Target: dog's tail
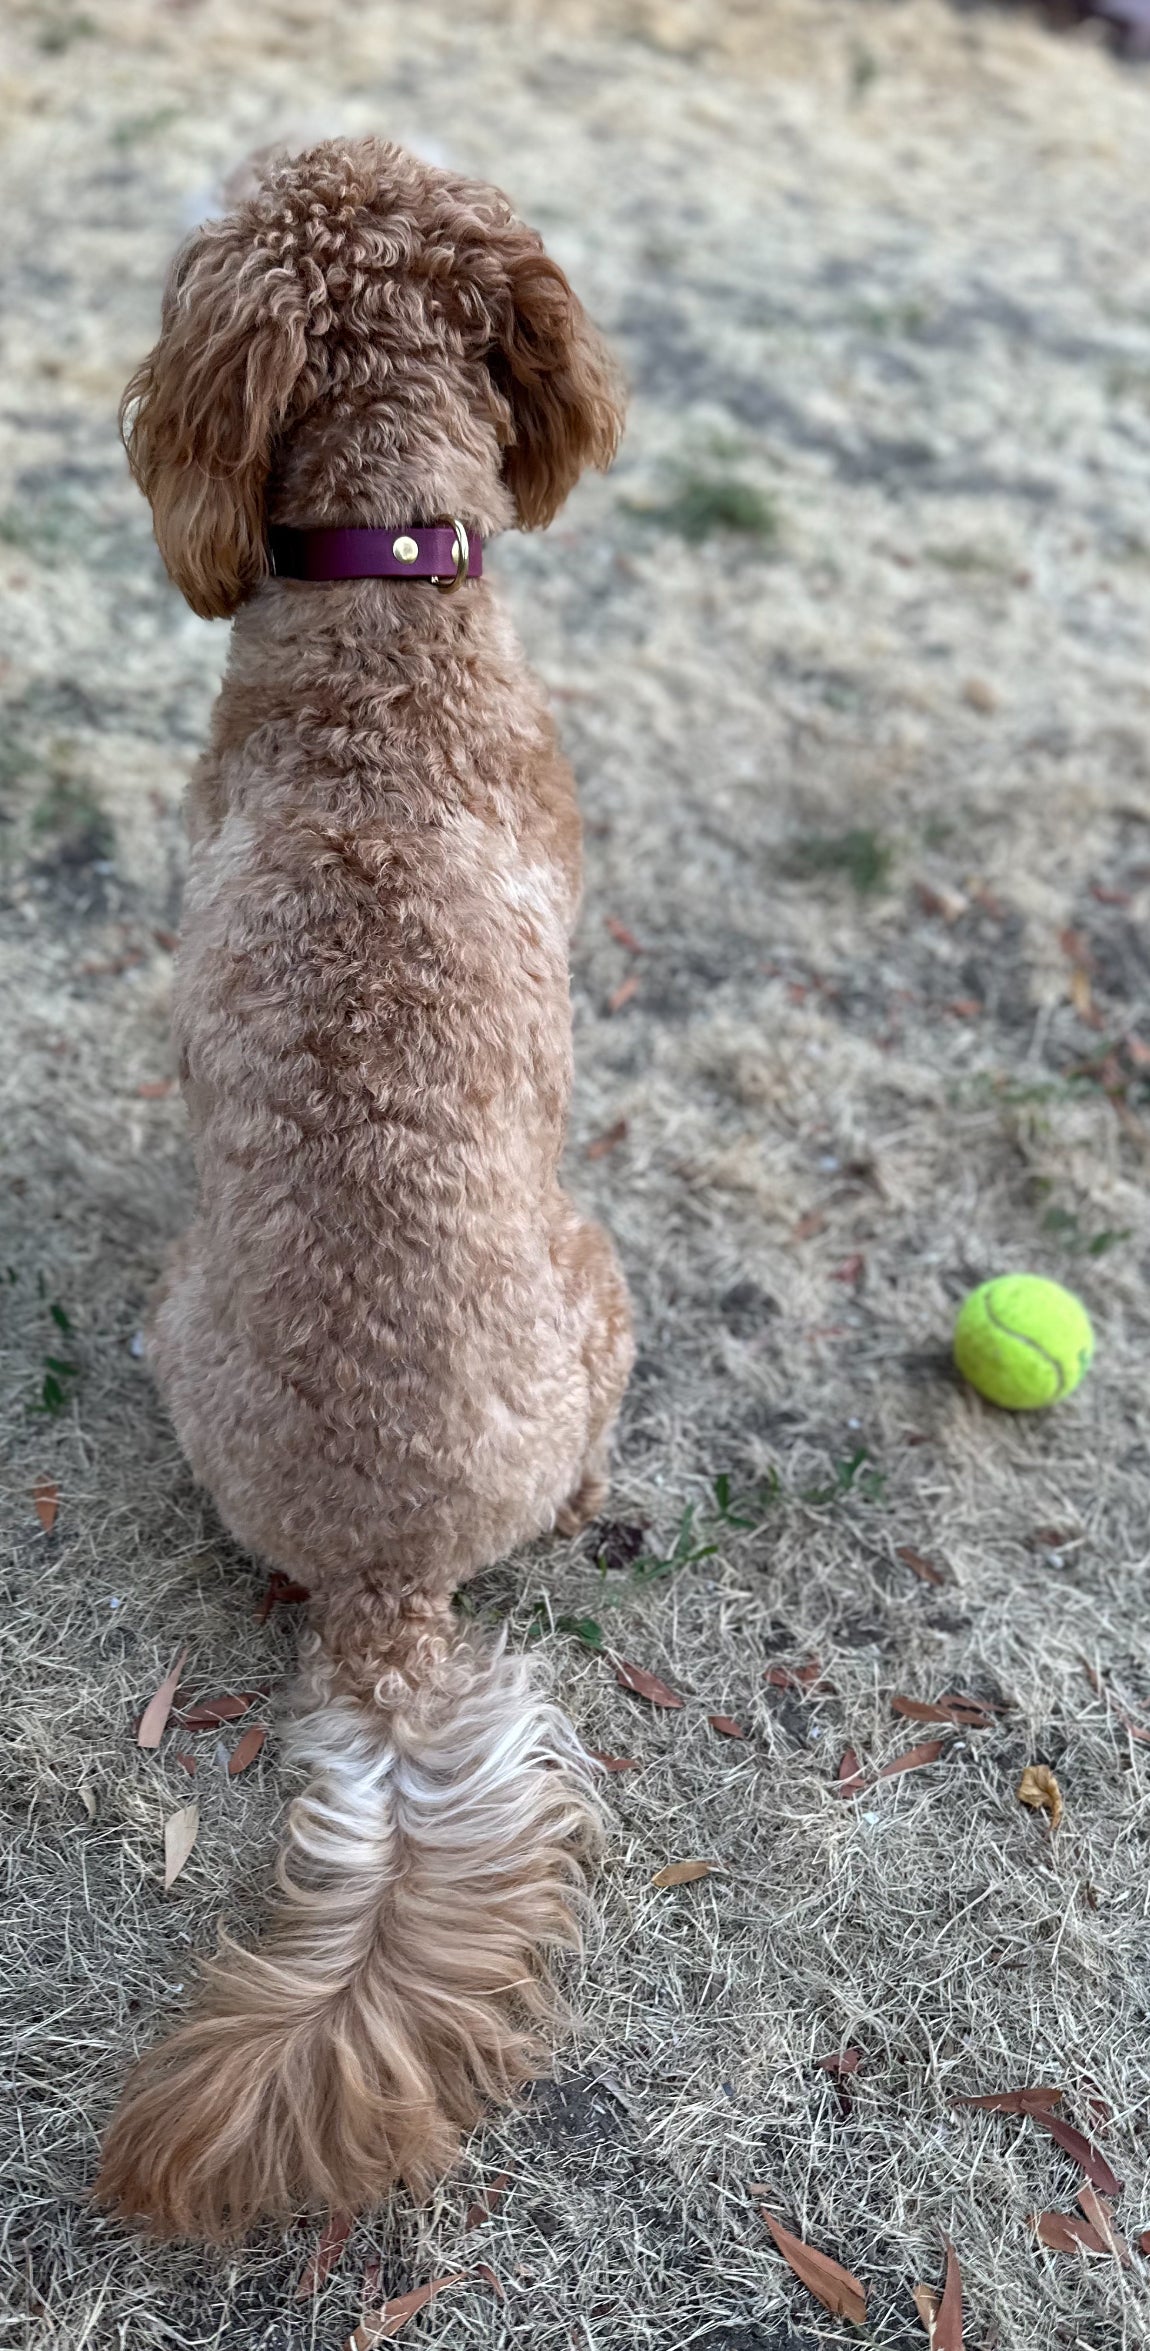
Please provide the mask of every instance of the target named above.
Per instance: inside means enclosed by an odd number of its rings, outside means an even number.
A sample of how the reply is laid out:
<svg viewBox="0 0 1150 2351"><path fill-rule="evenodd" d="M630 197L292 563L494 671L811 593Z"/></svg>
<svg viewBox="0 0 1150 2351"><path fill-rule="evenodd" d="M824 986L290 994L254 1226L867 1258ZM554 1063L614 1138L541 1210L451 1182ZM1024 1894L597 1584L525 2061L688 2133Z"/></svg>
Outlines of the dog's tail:
<svg viewBox="0 0 1150 2351"><path fill-rule="evenodd" d="M158 2234L226 2242L264 2215L288 2217L308 2207L362 2211L400 2180L418 2197L450 2166L462 2131L541 2069L540 2031L563 2006L545 1970L548 1948L579 1943L586 1867L601 1833L589 1761L562 1715L538 1693L524 1659L441 1642L435 1671L411 1679L389 1672L370 1690L350 1688L320 1641L312 1637L291 1736L293 1757L309 1771L307 1790L291 1807L270 1937L253 1953L228 1942L208 1966L199 2008L137 2064L106 2138L95 2197Z"/></svg>

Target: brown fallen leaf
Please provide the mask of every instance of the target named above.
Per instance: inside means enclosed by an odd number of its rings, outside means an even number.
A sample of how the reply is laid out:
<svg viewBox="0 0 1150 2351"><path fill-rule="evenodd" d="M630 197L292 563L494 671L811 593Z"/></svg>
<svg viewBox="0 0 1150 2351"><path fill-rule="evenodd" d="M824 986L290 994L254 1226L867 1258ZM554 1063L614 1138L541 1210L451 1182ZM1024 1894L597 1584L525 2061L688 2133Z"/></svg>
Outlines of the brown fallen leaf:
<svg viewBox="0 0 1150 2351"><path fill-rule="evenodd" d="M500 2301L506 2301L506 2291L493 2268L487 2263L480 2262L476 2266L475 2274L487 2283Z"/></svg>
<svg viewBox="0 0 1150 2351"><path fill-rule="evenodd" d="M946 2266L943 2291L933 2322L931 2337L931 2351L963 2351L964 2340L962 2279L958 2259L950 2239L944 2235Z"/></svg>
<svg viewBox="0 0 1150 2351"><path fill-rule="evenodd" d="M1084 2134L1055 2114L1041 2113L1033 2117L1080 2168L1091 2182L1106 2195L1115 2196L1120 2195L1123 2184L1101 2152Z"/></svg>
<svg viewBox="0 0 1150 2351"><path fill-rule="evenodd" d="M1111 2205L1092 2185L1086 2184L1079 2190L1078 2202L1088 2222L1094 2229L1107 2250L1124 2266L1132 2266L1129 2246L1115 2224Z"/></svg>
<svg viewBox="0 0 1150 2351"><path fill-rule="evenodd" d="M608 1013L615 1014L634 998L638 992L640 983L637 975L631 973L615 989L607 1000Z"/></svg>
<svg viewBox="0 0 1150 2351"><path fill-rule="evenodd" d="M174 1081L170 1078L141 1082L135 1089L137 1098L147 1100L157 1100L165 1098L172 1092Z"/></svg>
<svg viewBox="0 0 1150 2351"><path fill-rule="evenodd" d="M763 1679L768 1686L782 1690L814 1692L822 1674L822 1665L818 1658L811 1656L799 1667L776 1664L765 1669Z"/></svg>
<svg viewBox="0 0 1150 2351"><path fill-rule="evenodd" d="M231 1754L228 1763L228 1775L233 1778L239 1776L257 1757L266 1740L266 1730L263 1725L253 1724L241 1736Z"/></svg>
<svg viewBox="0 0 1150 2351"><path fill-rule="evenodd" d="M621 1686L657 1706L668 1708L681 1708L684 1703L682 1696L654 1674L625 1660L617 1659L613 1661L616 1678Z"/></svg>
<svg viewBox="0 0 1150 2351"><path fill-rule="evenodd" d="M944 1723L971 1729L991 1727L993 1716L982 1703L957 1694L946 1694L936 1702L917 1701L899 1694L892 1695L890 1702L893 1713L917 1721Z"/></svg>
<svg viewBox="0 0 1150 2351"><path fill-rule="evenodd" d="M197 1702L191 1707L176 1710L172 1718L185 1729L196 1731L217 1727L241 1717L261 1698L269 1695L271 1685L264 1685L257 1690L214 1696Z"/></svg>
<svg viewBox="0 0 1150 2351"><path fill-rule="evenodd" d="M186 1645L180 1651L171 1669L146 1706L137 1726L136 1743L141 1749L154 1750L159 1748L171 1711L179 1681L188 1652Z"/></svg>
<svg viewBox="0 0 1150 2351"><path fill-rule="evenodd" d="M184 1752L177 1752L173 1759L178 1767L182 1768L189 1776L195 1776L197 1765L195 1757Z"/></svg>
<svg viewBox="0 0 1150 2351"><path fill-rule="evenodd" d="M153 929L152 935L156 943L167 953L174 953L179 943L178 933L166 928L158 927Z"/></svg>
<svg viewBox="0 0 1150 2351"><path fill-rule="evenodd" d="M642 1768L640 1759L613 1756L602 1751L591 1749L589 1753L607 1772L617 1772Z"/></svg>
<svg viewBox="0 0 1150 2351"><path fill-rule="evenodd" d="M668 1864L657 1872L650 1881L653 1887L664 1889L694 1882L713 1873L716 1865L710 1861L697 1859Z"/></svg>
<svg viewBox="0 0 1150 2351"><path fill-rule="evenodd" d="M881 1767L875 1775L876 1782L890 1778L935 1762L943 1755L946 1743L938 1738L918 1743Z"/></svg>
<svg viewBox="0 0 1150 2351"><path fill-rule="evenodd" d="M1150 2230L1146 2230L1140 2233L1137 2242L1139 2252L1144 2255L1150 2255Z"/></svg>
<svg viewBox="0 0 1150 2351"><path fill-rule="evenodd" d="M607 916L605 923L605 927L613 938L630 952L638 954L645 951L635 936L622 922L613 916Z"/></svg>
<svg viewBox="0 0 1150 2351"><path fill-rule="evenodd" d="M439 2293L463 2281L466 2273L454 2273L428 2283L404 2295L389 2299L380 2310L368 2313L349 2339L347 2351L376 2351L377 2345L398 2335L405 2325Z"/></svg>
<svg viewBox="0 0 1150 2351"><path fill-rule="evenodd" d="M793 1242L802 1242L819 1235L825 1228L827 1220L825 1213L819 1210L810 1210L800 1217L792 1228L790 1237Z"/></svg>
<svg viewBox="0 0 1150 2351"><path fill-rule="evenodd" d="M834 1785L836 1793L844 1797L856 1795L872 1784L863 1774L858 1754L852 1747L848 1747L841 1756Z"/></svg>
<svg viewBox="0 0 1150 2351"><path fill-rule="evenodd" d="M169 1890L182 1871L195 1845L199 1824L199 1806L195 1802L169 1816L164 1825L164 1889Z"/></svg>
<svg viewBox="0 0 1150 2351"><path fill-rule="evenodd" d="M1031 2222L1039 2241L1050 2250L1068 2253L1082 2250L1101 2255L1108 2250L1091 2224L1075 2214L1055 2211L1030 2214Z"/></svg>
<svg viewBox="0 0 1150 2351"><path fill-rule="evenodd" d="M1045 1765L1033 1764L1025 1767L1016 1791L1017 1799L1031 1809L1044 1809L1049 1812L1051 1833L1057 1830L1063 1817L1064 1807L1061 1791L1053 1771Z"/></svg>
<svg viewBox="0 0 1150 2351"><path fill-rule="evenodd" d="M896 1546L896 1555L922 1581L935 1586L944 1586L947 1580L946 1576L929 1560L911 1546Z"/></svg>
<svg viewBox="0 0 1150 2351"><path fill-rule="evenodd" d="M851 1286L856 1285L861 1279L865 1270L865 1255L861 1252L854 1252L830 1272L830 1279Z"/></svg>
<svg viewBox="0 0 1150 2351"><path fill-rule="evenodd" d="M478 2191L476 2197L467 2210L464 2226L469 2231L479 2226L493 2213L514 2176L509 2172L502 2172L487 2187Z"/></svg>
<svg viewBox="0 0 1150 2351"><path fill-rule="evenodd" d="M742 1741L746 1735L741 1725L735 1718L726 1715L717 1714L708 1716L708 1722L715 1731L726 1737Z"/></svg>
<svg viewBox="0 0 1150 2351"><path fill-rule="evenodd" d="M1061 2104L1063 2093L1060 2088L1041 2085L1027 2085L1014 2089L984 2094L958 2096L951 2100L952 2105L1009 2115L1041 2114Z"/></svg>
<svg viewBox="0 0 1150 2351"><path fill-rule="evenodd" d="M619 1117L610 1128L587 1144L586 1155L589 1160L597 1160L609 1154L626 1139L628 1132L628 1120L624 1117Z"/></svg>
<svg viewBox="0 0 1150 2351"><path fill-rule="evenodd" d="M315 2249L304 2270L295 2290L295 2299L314 2296L341 2259L354 2225L354 2217L350 2212L337 2211L332 2214L319 2237Z"/></svg>
<svg viewBox="0 0 1150 2351"><path fill-rule="evenodd" d="M255 1621L258 1626L265 1623L277 1605L303 1605L311 1599L311 1590L280 1572L273 1570L269 1577L262 1599L255 1613Z"/></svg>
<svg viewBox="0 0 1150 2351"><path fill-rule="evenodd" d="M840 2114L845 2117L851 2113L854 2104L852 2081L862 2061L862 2053L858 2048L850 2047L844 2051L816 2061L818 2068L830 2076L834 2087Z"/></svg>
<svg viewBox="0 0 1150 2351"><path fill-rule="evenodd" d="M795 2275L831 2315L848 2319L857 2326L866 2320L866 2296L860 2281L830 2257L805 2244L775 2219L765 2207L760 2207L760 2213L784 2259Z"/></svg>
<svg viewBox="0 0 1150 2351"><path fill-rule="evenodd" d="M42 1529L45 1534L50 1534L56 1522L59 1503L59 1493L57 1484L49 1478L42 1476L37 1479L32 1491L33 1504Z"/></svg>
<svg viewBox="0 0 1150 2351"><path fill-rule="evenodd" d="M1137 1743L1150 1745L1150 1729L1137 1721L1104 1682L1088 1660L1082 1659L1083 1666L1091 1685L1095 1692L1122 1723L1129 1734Z"/></svg>
<svg viewBox="0 0 1150 2351"><path fill-rule="evenodd" d="M912 2297L917 2314L929 2338L933 2337L934 2326L939 2304L939 2296L935 2289L924 2283L914 2286Z"/></svg>

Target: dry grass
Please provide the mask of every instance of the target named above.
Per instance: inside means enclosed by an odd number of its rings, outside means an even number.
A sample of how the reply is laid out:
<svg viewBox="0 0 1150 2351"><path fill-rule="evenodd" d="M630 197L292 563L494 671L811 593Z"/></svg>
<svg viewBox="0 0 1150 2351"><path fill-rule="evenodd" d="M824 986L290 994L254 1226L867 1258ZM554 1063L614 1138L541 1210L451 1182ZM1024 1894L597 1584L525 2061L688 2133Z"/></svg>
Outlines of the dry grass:
<svg viewBox="0 0 1150 2351"><path fill-rule="evenodd" d="M1055 43L1023 21L858 0L477 7L64 5L14 9L2 85L7 340L0 433L14 486L0 521L5 730L3 1405L11 1529L2 1716L8 1741L4 2015L20 2097L5 2119L6 2333L28 2351L335 2346L358 2317L364 2259L379 2252L385 2292L485 2259L507 2298L472 2280L411 2325L410 2340L553 2351L801 2351L855 2339L790 2282L747 2198L747 2184L869 2282L874 2346L923 2344L910 2297L952 2234L967 2278L970 2344L1002 2351L1135 2351L1150 2335L1149 2273L1039 2252L1026 2214L1074 2199L1073 2168L1032 2125L952 2111L953 2094L1026 2080L1061 2082L1080 2126L1104 2098L1128 2235L1150 2224L1146 2083L1148 1758L1087 1685L1083 1655L1147 1709L1147 1158L1150 1024L1147 624L1150 619L1150 89L1087 43ZM612 1781L618 1821L578 2040L522 2114L484 2134L430 2213L393 2212L360 2230L318 2304L292 2300L307 2235L222 2261L145 2250L86 2210L95 2138L130 2049L267 1866L280 1787L275 1747L232 1783L213 1734L197 1741L201 1840L175 1890L160 1891L161 1822L192 1790L170 1753L141 1757L129 1724L184 1639L197 1692L279 1679L292 1627L252 1623L258 1573L229 1548L181 1465L130 1339L190 1188L180 1103L137 1091L166 1073L167 936L179 911L179 794L225 647L165 589L113 435L115 395L151 332L166 252L245 146L337 124L381 127L506 182L625 349L638 397L618 473L584 488L548 541L505 544L494 563L559 707L589 815L590 881L577 967L579 1084L570 1173L620 1236L643 1337L612 1512L665 1552L688 1503L705 1557L651 1583L560 1545L494 1571L474 1599L490 1618L586 1617L687 1696L681 1713L647 1710L571 1635L546 1636L586 1735L642 1766ZM944 1353L955 1301L973 1279L1018 1264L1070 1278L1098 1321L1098 1369L1056 1416L1013 1422L956 1389ZM1013 1703L931 1766L845 1804L830 1786L843 1747L883 1761L917 1736L887 1701L961 1685ZM1024 1762L1052 1763L1067 1799L1057 1838L1012 1795ZM818 1654L830 1689L807 1699L765 1685L764 1667ZM816 2060L852 2042L865 2052L849 2116ZM482 2230L462 2230L475 2184L507 2167L515 2183ZM662 1863L701 1854L724 1866L701 1885L653 1892ZM70 1363L58 1412L34 1414L48 1355ZM30 1496L38 1475L60 1485L57 1530L40 1533ZM945 1569L945 1589L922 1584L897 1554L909 1544ZM708 536L667 524L685 481ZM759 1505L715 1522L716 1477ZM626 1140L596 1159L585 1148L625 1117ZM710 1730L712 1712L741 1718L743 1745Z"/></svg>

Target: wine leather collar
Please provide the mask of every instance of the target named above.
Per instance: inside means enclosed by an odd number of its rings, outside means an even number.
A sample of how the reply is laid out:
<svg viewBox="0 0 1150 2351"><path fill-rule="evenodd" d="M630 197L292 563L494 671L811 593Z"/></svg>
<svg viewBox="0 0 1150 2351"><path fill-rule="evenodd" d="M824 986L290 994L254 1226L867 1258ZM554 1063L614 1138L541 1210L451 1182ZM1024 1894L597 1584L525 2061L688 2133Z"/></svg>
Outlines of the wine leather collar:
<svg viewBox="0 0 1150 2351"><path fill-rule="evenodd" d="M372 577L432 581L445 594L453 593L467 579L483 576L483 543L477 534L470 534L456 517L430 525L415 525L394 529L362 528L273 529L268 536L272 572L277 578L315 582L334 582Z"/></svg>

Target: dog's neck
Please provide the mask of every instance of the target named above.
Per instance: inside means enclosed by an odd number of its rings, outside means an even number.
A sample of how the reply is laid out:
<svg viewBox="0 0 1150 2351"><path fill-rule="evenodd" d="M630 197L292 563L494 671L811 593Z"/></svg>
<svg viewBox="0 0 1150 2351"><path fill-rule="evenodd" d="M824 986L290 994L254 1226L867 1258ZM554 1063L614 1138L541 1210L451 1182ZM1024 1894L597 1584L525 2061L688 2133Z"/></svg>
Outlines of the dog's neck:
<svg viewBox="0 0 1150 2351"><path fill-rule="evenodd" d="M305 418L282 448L269 492L269 522L293 528L372 528L398 532L409 526L427 525L444 516L459 516L469 529L485 539L515 524L514 504L500 477L501 454L491 422L468 416L464 428L455 412L451 431L432 413L421 416L379 402L365 406L333 405L321 416Z"/></svg>

